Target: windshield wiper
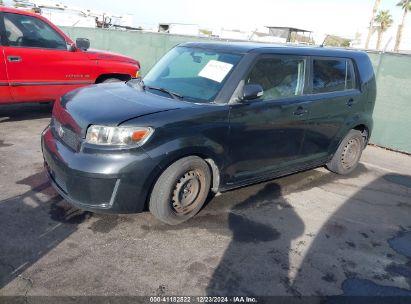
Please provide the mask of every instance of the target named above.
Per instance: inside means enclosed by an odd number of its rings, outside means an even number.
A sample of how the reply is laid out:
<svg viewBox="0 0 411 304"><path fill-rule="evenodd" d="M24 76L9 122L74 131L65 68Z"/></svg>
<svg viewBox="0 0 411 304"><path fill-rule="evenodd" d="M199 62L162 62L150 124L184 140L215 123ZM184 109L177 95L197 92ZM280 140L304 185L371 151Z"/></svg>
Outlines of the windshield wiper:
<svg viewBox="0 0 411 304"><path fill-rule="evenodd" d="M181 100L185 99L183 98L185 97L177 93L171 91L165 88L145 85L143 80L141 79L133 79L129 81L128 80L127 84L135 88L137 87L140 89L146 90L147 89L152 90L156 90L167 94L171 96L174 99Z"/></svg>
<svg viewBox="0 0 411 304"><path fill-rule="evenodd" d="M144 90L145 85L144 84L143 80L139 79L132 79L128 81L127 80L126 84L129 85L129 86L139 90Z"/></svg>
<svg viewBox="0 0 411 304"><path fill-rule="evenodd" d="M165 93L169 95L173 98L179 100L181 100L185 97L177 93L171 91L165 88L160 87L156 87L144 85L145 90L146 89L155 90Z"/></svg>

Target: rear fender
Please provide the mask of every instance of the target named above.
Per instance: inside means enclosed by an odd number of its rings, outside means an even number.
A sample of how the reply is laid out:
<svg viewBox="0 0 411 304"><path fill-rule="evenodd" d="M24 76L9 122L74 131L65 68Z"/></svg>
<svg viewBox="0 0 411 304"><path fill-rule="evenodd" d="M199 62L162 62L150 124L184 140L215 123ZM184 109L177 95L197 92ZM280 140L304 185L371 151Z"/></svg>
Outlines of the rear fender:
<svg viewBox="0 0 411 304"><path fill-rule="evenodd" d="M348 117L345 121L343 125L344 126L337 134L334 138L330 146L329 152L331 159L334 154L343 140L350 130L355 129L361 126L364 126L368 132L367 137L367 142L371 135L372 130L373 126L373 122L372 115L364 113L355 113Z"/></svg>

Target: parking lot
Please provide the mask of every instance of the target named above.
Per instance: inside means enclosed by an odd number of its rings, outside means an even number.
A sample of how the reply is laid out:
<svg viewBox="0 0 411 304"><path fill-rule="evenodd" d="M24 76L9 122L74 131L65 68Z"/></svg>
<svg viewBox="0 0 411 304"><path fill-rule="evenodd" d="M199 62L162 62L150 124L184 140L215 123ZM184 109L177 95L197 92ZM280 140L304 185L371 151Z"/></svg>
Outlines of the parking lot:
<svg viewBox="0 0 411 304"><path fill-rule="evenodd" d="M249 296L278 295L411 295L411 157L406 155L370 146L365 151L360 166L349 176L341 177L320 168L225 193L210 199L207 205L194 219L177 226L169 226L159 223L149 212L133 215L98 215L72 208L51 187L44 172L40 143L40 134L50 120L50 105L14 105L0 107L0 295L40 296L113 295L245 295Z"/></svg>

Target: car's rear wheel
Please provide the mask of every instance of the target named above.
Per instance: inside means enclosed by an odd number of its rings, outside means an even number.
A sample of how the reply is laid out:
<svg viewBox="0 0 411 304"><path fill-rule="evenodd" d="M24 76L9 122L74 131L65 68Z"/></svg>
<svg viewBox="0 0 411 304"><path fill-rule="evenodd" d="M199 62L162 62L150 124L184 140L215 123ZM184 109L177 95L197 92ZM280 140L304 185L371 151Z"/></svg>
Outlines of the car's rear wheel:
<svg viewBox="0 0 411 304"><path fill-rule="evenodd" d="M162 222L172 225L176 225L185 221L197 214L206 201L210 189L211 177L210 169L205 161L199 157L195 156L191 156L180 159L171 165L160 175L153 188L149 202L149 209L152 214Z"/></svg>
<svg viewBox="0 0 411 304"><path fill-rule="evenodd" d="M348 174L352 172L357 166L361 157L363 150L365 146L365 140L363 135L360 131L356 130L351 130L349 132L341 143L333 157L329 163L327 163L327 167L329 170L338 174Z"/></svg>

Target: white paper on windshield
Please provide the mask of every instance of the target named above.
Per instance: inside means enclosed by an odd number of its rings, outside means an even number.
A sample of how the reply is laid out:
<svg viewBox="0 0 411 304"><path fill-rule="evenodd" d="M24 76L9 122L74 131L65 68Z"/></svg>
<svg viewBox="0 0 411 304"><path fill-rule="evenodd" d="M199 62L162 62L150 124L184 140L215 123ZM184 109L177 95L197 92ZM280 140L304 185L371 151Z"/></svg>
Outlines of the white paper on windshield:
<svg viewBox="0 0 411 304"><path fill-rule="evenodd" d="M223 81L223 80L230 71L232 69L233 65L231 64L215 60L210 60L199 73L198 76L210 79L219 83Z"/></svg>

